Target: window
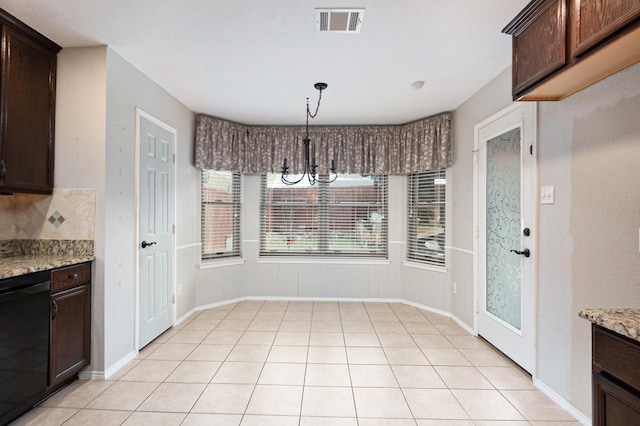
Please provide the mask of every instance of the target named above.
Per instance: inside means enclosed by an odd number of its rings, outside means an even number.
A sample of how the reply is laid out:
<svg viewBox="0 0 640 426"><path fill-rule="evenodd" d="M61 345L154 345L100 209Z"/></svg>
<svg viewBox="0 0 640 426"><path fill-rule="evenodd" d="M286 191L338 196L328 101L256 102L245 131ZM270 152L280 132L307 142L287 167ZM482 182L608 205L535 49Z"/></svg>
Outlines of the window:
<svg viewBox="0 0 640 426"><path fill-rule="evenodd" d="M240 256L240 227L241 199L241 178L239 173L226 171L202 170L201 199L201 226L202 260L234 256Z"/></svg>
<svg viewBox="0 0 640 426"><path fill-rule="evenodd" d="M407 260L438 266L445 266L445 209L446 171L443 169L412 174L408 176L407 241Z"/></svg>
<svg viewBox="0 0 640 426"><path fill-rule="evenodd" d="M357 256L387 258L387 177L382 175L339 175L336 181L330 184L321 183L311 186L306 180L294 186L289 186L282 183L279 174L262 175L261 194L260 256L289 255L318 255L336 257L352 257ZM327 179L327 175L320 178Z"/></svg>

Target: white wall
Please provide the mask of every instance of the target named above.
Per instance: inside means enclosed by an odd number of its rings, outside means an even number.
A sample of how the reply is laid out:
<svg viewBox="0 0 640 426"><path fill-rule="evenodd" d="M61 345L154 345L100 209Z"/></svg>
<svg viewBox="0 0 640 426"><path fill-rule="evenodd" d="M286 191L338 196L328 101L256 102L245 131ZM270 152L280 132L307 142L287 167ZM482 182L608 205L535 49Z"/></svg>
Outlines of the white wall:
<svg viewBox="0 0 640 426"><path fill-rule="evenodd" d="M191 160L195 116L192 112L112 50L108 48L107 63L106 170L105 211L106 220L105 263L108 267L105 274L105 316L108 320L105 324L105 363L108 368L136 349L134 339L136 266L132 263L137 249L135 230L135 183L139 178L135 173L135 108L138 107L177 130L176 156L181 162L175 167L181 171L176 174L181 179L177 182L175 194L176 207L192 202L193 192L179 190L183 186L189 187L193 183L181 169L187 165L187 157ZM184 224L191 222L187 212L179 208L176 213L176 233L177 245L189 237L190 228L184 229ZM180 277L184 265L178 263L176 272Z"/></svg>
<svg viewBox="0 0 640 426"><path fill-rule="evenodd" d="M638 233L640 226L640 174L638 168L640 158L640 63L562 101L538 103L538 172L540 185L555 185L556 204L538 206L537 361L537 380L587 417L591 417L591 350L590 323L576 316L580 309L590 307L640 307L640 260ZM454 165L451 170L453 197L452 279L457 285L457 294L452 296L451 312L472 327L474 318L473 295L473 125L510 105L511 70L507 69L454 112Z"/></svg>
<svg viewBox="0 0 640 426"><path fill-rule="evenodd" d="M640 259L638 235L640 224L640 63L560 102L539 103L538 130L538 157L540 185L555 185L555 204L539 206L538 321L538 378L587 416L591 416L591 348L590 323L577 317L579 309L591 307L640 307Z"/></svg>
<svg viewBox="0 0 640 426"><path fill-rule="evenodd" d="M104 330L105 220L104 208L105 194L106 70L106 47L63 49L57 57L56 118L55 137L56 143L54 188L92 188L96 190L95 229L94 249L96 257L93 268L92 309L92 368L102 370L104 366Z"/></svg>
<svg viewBox="0 0 640 426"><path fill-rule="evenodd" d="M135 352L134 332L135 316L135 181L135 106L140 108L177 129L177 188L186 188L176 191L176 206L193 205L195 181L197 174L191 165L193 146L194 114L110 49L103 47L62 49L58 57L57 112L56 125L56 187L83 187L96 188L95 266L94 270L92 334L92 371L103 372ZM186 210L176 209L177 245L193 239L191 223L197 211L195 207ZM194 266L190 264L178 264L177 274L181 275L184 267L187 271Z"/></svg>

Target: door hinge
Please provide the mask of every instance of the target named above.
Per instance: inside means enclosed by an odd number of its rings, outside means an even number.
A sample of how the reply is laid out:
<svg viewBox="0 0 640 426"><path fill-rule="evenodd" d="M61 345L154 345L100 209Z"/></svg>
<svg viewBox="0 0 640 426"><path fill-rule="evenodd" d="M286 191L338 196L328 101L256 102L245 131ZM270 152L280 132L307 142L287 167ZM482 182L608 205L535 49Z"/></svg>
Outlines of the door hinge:
<svg viewBox="0 0 640 426"><path fill-rule="evenodd" d="M175 234L175 224L173 224L172 227L172 234L176 235Z"/></svg>
<svg viewBox="0 0 640 426"><path fill-rule="evenodd" d="M174 152L172 155L172 159L174 166L176 163L176 156Z"/></svg>
<svg viewBox="0 0 640 426"><path fill-rule="evenodd" d="M530 150L529 148L530 154L531 155L533 155L533 145L530 145Z"/></svg>
<svg viewBox="0 0 640 426"><path fill-rule="evenodd" d="M175 304L175 295L173 295L172 298L172 303Z"/></svg>

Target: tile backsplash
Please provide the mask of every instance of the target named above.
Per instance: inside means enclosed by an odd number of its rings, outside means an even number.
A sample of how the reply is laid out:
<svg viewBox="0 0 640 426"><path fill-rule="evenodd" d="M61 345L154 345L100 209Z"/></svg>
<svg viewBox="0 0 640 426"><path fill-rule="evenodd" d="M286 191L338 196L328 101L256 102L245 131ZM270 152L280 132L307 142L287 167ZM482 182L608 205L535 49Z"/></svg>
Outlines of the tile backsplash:
<svg viewBox="0 0 640 426"><path fill-rule="evenodd" d="M95 200L95 189L54 189L53 195L25 194L17 194L0 196L0 240L25 239L68 240L94 240Z"/></svg>

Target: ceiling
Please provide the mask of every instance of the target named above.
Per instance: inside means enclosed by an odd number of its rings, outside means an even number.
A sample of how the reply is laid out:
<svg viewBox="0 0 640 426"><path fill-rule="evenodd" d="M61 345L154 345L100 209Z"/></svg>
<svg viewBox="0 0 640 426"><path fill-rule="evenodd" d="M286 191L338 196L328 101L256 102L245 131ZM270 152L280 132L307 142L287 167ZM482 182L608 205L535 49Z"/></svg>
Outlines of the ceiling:
<svg viewBox="0 0 640 426"><path fill-rule="evenodd" d="M193 111L248 124L287 125L305 124L305 99L309 96L312 110L318 94L312 84L320 81L328 83L318 116L310 124L398 124L455 109L511 64L511 39L500 30L527 4L529 0L392 0L273 0L269 1L229 0L0 0L1 7L64 47L107 45ZM364 7L365 12L360 34L320 33L315 31L315 8L349 8ZM416 91L410 84L417 80L425 80L424 87Z"/></svg>

